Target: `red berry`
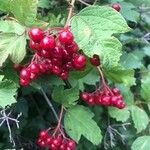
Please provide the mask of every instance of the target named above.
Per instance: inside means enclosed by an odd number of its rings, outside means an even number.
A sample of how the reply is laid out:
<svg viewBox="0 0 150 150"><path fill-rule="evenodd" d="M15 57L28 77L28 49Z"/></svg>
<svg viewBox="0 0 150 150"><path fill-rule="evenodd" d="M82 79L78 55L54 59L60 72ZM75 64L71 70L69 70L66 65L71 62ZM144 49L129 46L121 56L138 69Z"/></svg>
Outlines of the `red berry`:
<svg viewBox="0 0 150 150"><path fill-rule="evenodd" d="M72 42L70 45L66 45L65 48L66 49L68 53L72 55L72 54L77 52L79 48L78 47L77 43L76 42Z"/></svg>
<svg viewBox="0 0 150 150"><path fill-rule="evenodd" d="M74 141L70 139L67 143L67 147L71 148L72 150L75 149L76 144L75 141Z"/></svg>
<svg viewBox="0 0 150 150"><path fill-rule="evenodd" d="M91 106L95 104L95 100L93 96L92 96L88 99L87 103Z"/></svg>
<svg viewBox="0 0 150 150"><path fill-rule="evenodd" d="M14 64L13 67L15 70L20 71L24 68L23 67L21 64Z"/></svg>
<svg viewBox="0 0 150 150"><path fill-rule="evenodd" d="M80 97L82 100L87 101L88 101L90 97L88 92L81 92Z"/></svg>
<svg viewBox="0 0 150 150"><path fill-rule="evenodd" d="M126 105L125 104L122 100L118 100L115 106L120 109L126 108L125 107Z"/></svg>
<svg viewBox="0 0 150 150"><path fill-rule="evenodd" d="M47 69L45 65L45 64L42 63L39 65L40 69L41 74L42 73L46 73Z"/></svg>
<svg viewBox="0 0 150 150"><path fill-rule="evenodd" d="M35 28L31 28L28 33L30 38L35 42L38 43L43 39L44 33L42 29L34 27Z"/></svg>
<svg viewBox="0 0 150 150"><path fill-rule="evenodd" d="M42 140L47 138L48 136L48 134L46 130L41 130L43 131L40 131L39 136L40 140L41 138Z"/></svg>
<svg viewBox="0 0 150 150"><path fill-rule="evenodd" d="M50 136L48 136L45 141L46 145L49 146L51 145L52 141L52 137Z"/></svg>
<svg viewBox="0 0 150 150"><path fill-rule="evenodd" d="M102 96L101 103L102 105L106 105L107 106L111 104L111 97L109 96L104 96L103 98Z"/></svg>
<svg viewBox="0 0 150 150"><path fill-rule="evenodd" d="M67 62L72 60L72 58L66 50L64 48L63 52L63 56L64 62Z"/></svg>
<svg viewBox="0 0 150 150"><path fill-rule="evenodd" d="M72 33L68 30L64 30L60 32L58 36L58 38L60 42L60 43L65 44L67 45L72 43L74 38Z"/></svg>
<svg viewBox="0 0 150 150"><path fill-rule="evenodd" d="M53 66L52 68L52 72L57 75L61 75L60 74L62 71L60 67L58 66Z"/></svg>
<svg viewBox="0 0 150 150"><path fill-rule="evenodd" d="M52 52L52 56L56 58L61 58L63 54L63 48L60 46L55 46L55 47Z"/></svg>
<svg viewBox="0 0 150 150"><path fill-rule="evenodd" d="M112 96L111 99L111 105L116 105L117 101L118 101L118 97L116 96Z"/></svg>
<svg viewBox="0 0 150 150"><path fill-rule="evenodd" d="M19 81L20 85L25 86L27 86L30 82L30 80L28 79L23 79L21 77Z"/></svg>
<svg viewBox="0 0 150 150"><path fill-rule="evenodd" d="M75 56L74 55L73 61L73 65L76 70L80 70L84 69L84 68L86 65L86 57L84 55L80 54Z"/></svg>
<svg viewBox="0 0 150 150"><path fill-rule="evenodd" d="M73 65L72 67L72 62L67 62L67 63L63 65L63 69L70 71L68 70L72 69Z"/></svg>
<svg viewBox="0 0 150 150"><path fill-rule="evenodd" d="M47 36L43 38L40 43L41 48L48 51L49 50L53 49L55 46L56 45L55 40L54 38L50 36Z"/></svg>
<svg viewBox="0 0 150 150"><path fill-rule="evenodd" d="M51 57L50 56L50 53L47 51L43 49L42 49L40 53L41 56L47 58Z"/></svg>
<svg viewBox="0 0 150 150"><path fill-rule="evenodd" d="M118 100L123 100L123 96L121 95L119 95L117 96Z"/></svg>
<svg viewBox="0 0 150 150"><path fill-rule="evenodd" d="M30 65L30 71L33 73L38 74L40 70L39 65L34 63Z"/></svg>
<svg viewBox="0 0 150 150"><path fill-rule="evenodd" d="M33 42L35 41L30 40L29 43L29 47L34 50L40 51L41 49L40 44L38 43Z"/></svg>
<svg viewBox="0 0 150 150"><path fill-rule="evenodd" d="M53 144L57 147L59 147L62 143L63 138L60 136L59 136L54 139L53 140Z"/></svg>
<svg viewBox="0 0 150 150"><path fill-rule="evenodd" d="M38 139L37 143L41 148L45 148L46 146L45 142L41 139Z"/></svg>
<svg viewBox="0 0 150 150"><path fill-rule="evenodd" d="M121 5L117 3L113 3L111 6L112 8L119 12L121 8Z"/></svg>
<svg viewBox="0 0 150 150"><path fill-rule="evenodd" d="M54 65L61 66L62 64L62 59L58 58L52 58L52 64Z"/></svg>
<svg viewBox="0 0 150 150"><path fill-rule="evenodd" d="M91 64L95 66L99 66L100 64L100 60L98 55L93 55L92 59L91 57L90 60Z"/></svg>
<svg viewBox="0 0 150 150"><path fill-rule="evenodd" d="M120 95L120 90L118 88L114 87L112 89L113 94L116 96Z"/></svg>
<svg viewBox="0 0 150 150"><path fill-rule="evenodd" d="M20 78L25 79L30 79L31 72L26 68L24 69L22 69L20 73Z"/></svg>
<svg viewBox="0 0 150 150"><path fill-rule="evenodd" d="M67 79L69 75L69 72L64 70L63 70L60 75L60 78L63 80Z"/></svg>
<svg viewBox="0 0 150 150"><path fill-rule="evenodd" d="M35 80L37 76L36 74L32 73L31 74L30 79L33 80Z"/></svg>
<svg viewBox="0 0 150 150"><path fill-rule="evenodd" d="M60 150L66 150L67 146L66 148L66 144L62 143L60 146Z"/></svg>
<svg viewBox="0 0 150 150"><path fill-rule="evenodd" d="M50 146L50 150L58 150L58 148L55 144L51 144Z"/></svg>

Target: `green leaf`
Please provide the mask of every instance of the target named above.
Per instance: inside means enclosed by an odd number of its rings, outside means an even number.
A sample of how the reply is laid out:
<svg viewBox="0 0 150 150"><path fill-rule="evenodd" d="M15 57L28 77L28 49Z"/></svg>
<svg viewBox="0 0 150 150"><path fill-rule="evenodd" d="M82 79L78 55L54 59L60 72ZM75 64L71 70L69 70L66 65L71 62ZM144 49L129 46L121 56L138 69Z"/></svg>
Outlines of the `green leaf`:
<svg viewBox="0 0 150 150"><path fill-rule="evenodd" d="M146 71L148 71L148 73L143 74L142 77L141 84L142 82L141 87L141 95L143 99L149 103L150 103L150 91L149 93L150 89L150 73L147 69Z"/></svg>
<svg viewBox="0 0 150 150"><path fill-rule="evenodd" d="M82 134L85 137L94 144L97 145L101 142L102 138L101 132L99 127L97 126L96 122L92 119L94 116L94 114L87 108L83 106L77 105L68 110L65 115L64 119L64 123L65 129L69 136L75 140L78 144Z"/></svg>
<svg viewBox="0 0 150 150"><path fill-rule="evenodd" d="M121 44L116 38L112 36L112 34L117 33L123 33L129 31L129 27L128 27L126 22L122 16L116 11L110 7L102 6L92 6L84 9L72 18L71 23L71 28L73 33L75 37L75 39L79 46L84 52L84 53L90 57L94 54L98 54L100 56L101 60L101 64L110 67L119 65L118 64L118 62L120 58L121 52Z"/></svg>
<svg viewBox="0 0 150 150"><path fill-rule="evenodd" d="M36 18L37 12L38 0L12 0L10 6L11 6L11 10L10 10L13 14L18 20L18 21L24 25L31 26L33 24L34 24Z"/></svg>
<svg viewBox="0 0 150 150"><path fill-rule="evenodd" d="M6 11L6 12L10 10L10 5L9 4L11 0L0 0L0 10L5 11Z"/></svg>
<svg viewBox="0 0 150 150"><path fill-rule="evenodd" d="M140 136L142 137L138 137L133 143L131 149L134 150L149 150L150 148L150 136Z"/></svg>
<svg viewBox="0 0 150 150"><path fill-rule="evenodd" d="M130 107L130 108L132 119L134 123L134 127L137 129L137 133L138 133L144 130L144 128L145 130L149 122L149 119L145 111L138 107L133 105L133 106Z"/></svg>
<svg viewBox="0 0 150 150"><path fill-rule="evenodd" d="M14 34L0 34L0 66L2 66L2 65L8 57L9 55L10 57L10 58L13 62L17 64L21 62L25 56L26 52L26 38L24 34L19 36L20 35Z"/></svg>
<svg viewBox="0 0 150 150"><path fill-rule="evenodd" d="M122 2L120 3L121 5L121 11L120 12L123 16L123 17L129 21L135 22L135 23L139 20L140 16L140 12L139 14L138 9L136 12L136 8L132 3L126 2Z"/></svg>
<svg viewBox="0 0 150 150"><path fill-rule="evenodd" d="M130 69L126 69L122 67L118 66L119 67L115 67L110 70L108 70L104 68L104 70L103 70L106 77L113 81L118 83L122 83L126 86L129 87L133 85L135 85L134 70Z"/></svg>
<svg viewBox="0 0 150 150"><path fill-rule="evenodd" d="M124 53L121 57L121 62L122 66L126 67L124 68L133 69L140 68L142 65L142 60L144 56L143 52L139 51L134 51L130 53Z"/></svg>
<svg viewBox="0 0 150 150"><path fill-rule="evenodd" d="M7 33L15 33L19 35L22 35L25 31L25 27L24 27L18 23L14 21L6 20L4 21L0 21L0 32Z"/></svg>
<svg viewBox="0 0 150 150"><path fill-rule="evenodd" d="M64 90L64 86L62 85L55 87L53 91L52 96L53 100L59 103L65 105L63 106L69 107L71 105L75 105L77 100L79 99L79 86L77 83L77 85L70 89L68 89Z"/></svg>
<svg viewBox="0 0 150 150"><path fill-rule="evenodd" d="M48 10L50 2L49 0L39 0L38 5L39 7L43 8L47 8Z"/></svg>
<svg viewBox="0 0 150 150"><path fill-rule="evenodd" d="M14 97L17 93L17 87L15 83L11 81L7 80L3 80L3 82L1 77L0 86L0 106L4 108L5 106L10 105L13 103L17 102L16 101Z"/></svg>
<svg viewBox="0 0 150 150"><path fill-rule="evenodd" d="M118 109L113 107L109 107L108 111L110 116L118 121L124 122L128 120L130 116L130 113L128 109L126 108L122 109Z"/></svg>

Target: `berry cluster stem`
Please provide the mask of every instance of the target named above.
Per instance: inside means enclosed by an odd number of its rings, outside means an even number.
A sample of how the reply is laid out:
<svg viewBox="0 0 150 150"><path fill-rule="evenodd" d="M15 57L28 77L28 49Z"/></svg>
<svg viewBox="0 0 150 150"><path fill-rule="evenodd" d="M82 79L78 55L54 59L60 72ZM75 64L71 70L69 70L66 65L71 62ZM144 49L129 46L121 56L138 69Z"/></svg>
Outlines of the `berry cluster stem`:
<svg viewBox="0 0 150 150"><path fill-rule="evenodd" d="M41 90L41 91L48 105L52 111L57 121L59 122L59 118L51 102L47 96L44 90L43 89L42 87Z"/></svg>
<svg viewBox="0 0 150 150"><path fill-rule="evenodd" d="M65 26L66 27L70 25L70 20L73 13L75 0L70 0L69 5L69 11L67 19Z"/></svg>
<svg viewBox="0 0 150 150"><path fill-rule="evenodd" d="M112 92L107 85L102 71L100 67L101 66L97 66L98 71L101 77L103 87L107 90L113 95Z"/></svg>

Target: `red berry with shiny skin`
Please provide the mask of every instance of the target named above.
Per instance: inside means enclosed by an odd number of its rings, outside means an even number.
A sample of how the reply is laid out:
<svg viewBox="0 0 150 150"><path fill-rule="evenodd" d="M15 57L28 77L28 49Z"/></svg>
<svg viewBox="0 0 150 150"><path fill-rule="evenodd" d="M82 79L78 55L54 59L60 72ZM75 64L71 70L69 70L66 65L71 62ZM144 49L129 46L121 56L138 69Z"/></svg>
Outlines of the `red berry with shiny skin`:
<svg viewBox="0 0 150 150"><path fill-rule="evenodd" d="M50 56L50 55L49 51L42 49L40 53L41 56L47 58L51 57Z"/></svg>
<svg viewBox="0 0 150 150"><path fill-rule="evenodd" d="M29 43L29 47L34 50L40 51L41 49L40 44L38 43L36 43L32 40L30 40Z"/></svg>
<svg viewBox="0 0 150 150"><path fill-rule="evenodd" d="M70 139L67 143L67 147L71 148L72 150L75 149L76 144L75 141L71 140Z"/></svg>
<svg viewBox="0 0 150 150"><path fill-rule="evenodd" d="M80 97L82 100L87 101L88 101L90 97L88 92L81 92Z"/></svg>
<svg viewBox="0 0 150 150"><path fill-rule="evenodd" d="M98 55L93 55L92 59L91 57L90 60L91 64L95 66L99 66L100 64L100 60Z"/></svg>
<svg viewBox="0 0 150 150"><path fill-rule="evenodd" d="M46 147L46 143L41 139L38 139L37 143L41 148L45 148Z"/></svg>
<svg viewBox="0 0 150 150"><path fill-rule="evenodd" d="M20 73L20 78L25 79L30 79L31 72L26 68L24 69L22 69Z"/></svg>
<svg viewBox="0 0 150 150"><path fill-rule="evenodd" d="M50 136L48 136L45 141L46 145L49 146L52 144L52 137Z"/></svg>
<svg viewBox="0 0 150 150"><path fill-rule="evenodd" d="M64 70L63 70L60 75L60 77L62 80L66 80L68 78L69 74L69 72Z"/></svg>
<svg viewBox="0 0 150 150"><path fill-rule="evenodd" d="M46 130L42 130L39 134L39 138L42 139L46 139L48 136L48 134Z"/></svg>
<svg viewBox="0 0 150 150"><path fill-rule="evenodd" d="M76 70L80 70L84 69L84 68L86 65L86 57L84 55L80 54L75 56L74 55L73 61L73 65Z"/></svg>
<svg viewBox="0 0 150 150"><path fill-rule="evenodd" d="M30 71L33 73L38 74L40 70L39 65L34 63L30 65Z"/></svg>
<svg viewBox="0 0 150 150"><path fill-rule="evenodd" d="M52 143L56 146L58 147L62 144L63 138L61 136L56 137L55 140L54 138Z"/></svg>
<svg viewBox="0 0 150 150"><path fill-rule="evenodd" d="M112 89L113 94L116 96L120 95L120 90L118 88L114 87Z"/></svg>
<svg viewBox="0 0 150 150"><path fill-rule="evenodd" d="M62 71L60 67L58 66L53 66L52 68L52 72L57 75L61 75L60 74Z"/></svg>
<svg viewBox="0 0 150 150"><path fill-rule="evenodd" d="M77 52L79 48L76 42L73 41L70 45L66 45L65 48L66 49L68 53L72 55L72 54Z"/></svg>
<svg viewBox="0 0 150 150"><path fill-rule="evenodd" d="M107 106L111 104L111 97L109 96L104 96L103 98L102 96L101 103L102 104Z"/></svg>
<svg viewBox="0 0 150 150"><path fill-rule="evenodd" d="M42 29L41 28L33 27L35 28L31 28L28 33L30 38L35 42L38 43L43 39L44 35L44 33Z"/></svg>
<svg viewBox="0 0 150 150"><path fill-rule="evenodd" d="M118 101L118 97L116 96L112 96L111 99L111 105L116 105L117 101Z"/></svg>
<svg viewBox="0 0 150 150"><path fill-rule="evenodd" d="M111 6L112 8L119 12L121 9L121 5L117 3L113 3Z"/></svg>
<svg viewBox="0 0 150 150"><path fill-rule="evenodd" d="M60 46L55 46L55 47L52 52L52 56L56 58L61 58L63 54L63 48Z"/></svg>
<svg viewBox="0 0 150 150"><path fill-rule="evenodd" d="M60 150L66 150L67 146L66 148L66 144L62 143L60 146Z"/></svg>
<svg viewBox="0 0 150 150"><path fill-rule="evenodd" d="M72 43L74 39L73 34L68 30L64 30L60 32L58 36L58 38L61 44L66 44L67 45Z"/></svg>
<svg viewBox="0 0 150 150"><path fill-rule="evenodd" d="M23 79L21 77L19 81L20 85L25 86L27 86L30 82L30 80L28 79Z"/></svg>
<svg viewBox="0 0 150 150"><path fill-rule="evenodd" d="M50 36L47 36L43 38L40 43L41 48L48 51L54 48L56 44L55 41L55 39L54 38Z"/></svg>
<svg viewBox="0 0 150 150"><path fill-rule="evenodd" d="M30 78L31 80L35 80L37 76L37 74L31 73Z"/></svg>
<svg viewBox="0 0 150 150"><path fill-rule="evenodd" d="M50 150L58 150L58 148L55 144L51 144L50 146Z"/></svg>
<svg viewBox="0 0 150 150"><path fill-rule="evenodd" d="M125 108L126 105L125 104L122 100L118 100L116 104L114 105L118 108L121 109Z"/></svg>
<svg viewBox="0 0 150 150"><path fill-rule="evenodd" d="M93 96L92 96L88 99L87 103L91 106L95 104L95 100Z"/></svg>

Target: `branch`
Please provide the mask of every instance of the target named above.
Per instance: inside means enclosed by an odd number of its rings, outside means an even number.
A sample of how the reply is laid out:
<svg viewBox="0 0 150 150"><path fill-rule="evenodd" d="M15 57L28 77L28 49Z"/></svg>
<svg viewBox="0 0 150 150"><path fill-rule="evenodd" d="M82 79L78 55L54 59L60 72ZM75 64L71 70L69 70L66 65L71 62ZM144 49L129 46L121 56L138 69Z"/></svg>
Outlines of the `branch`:
<svg viewBox="0 0 150 150"><path fill-rule="evenodd" d="M82 0L78 0L79 2L87 6L91 6L91 5Z"/></svg>
<svg viewBox="0 0 150 150"><path fill-rule="evenodd" d="M70 5L69 8L70 6L68 15L67 20L65 26L66 27L70 25L70 20L73 12L75 0L70 0L72 1L68 4Z"/></svg>
<svg viewBox="0 0 150 150"><path fill-rule="evenodd" d="M59 121L59 118L51 102L47 96L44 90L43 89L42 87L41 90L41 91L48 105L52 111L57 121Z"/></svg>

